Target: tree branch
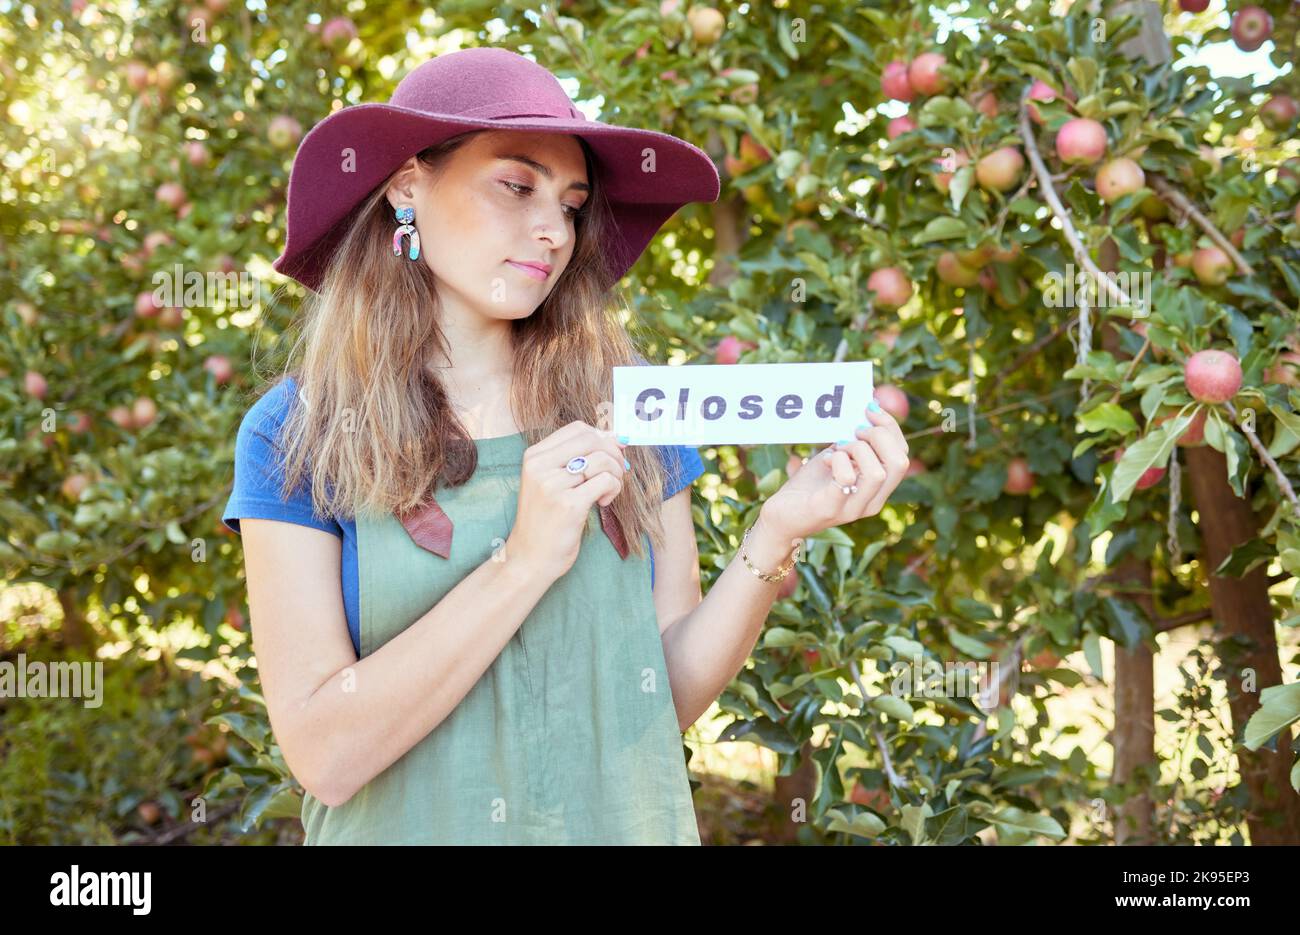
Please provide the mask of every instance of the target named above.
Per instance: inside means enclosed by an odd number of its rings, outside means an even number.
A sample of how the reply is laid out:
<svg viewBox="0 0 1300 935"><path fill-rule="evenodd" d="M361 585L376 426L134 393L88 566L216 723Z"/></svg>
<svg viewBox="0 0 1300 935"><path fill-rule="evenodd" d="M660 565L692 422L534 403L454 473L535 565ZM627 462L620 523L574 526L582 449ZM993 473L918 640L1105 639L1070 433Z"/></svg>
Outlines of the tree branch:
<svg viewBox="0 0 1300 935"><path fill-rule="evenodd" d="M1161 198L1193 220L1229 257L1243 275L1253 276L1255 272L1223 233L1179 190L1166 179L1155 173L1148 175L1150 186Z"/></svg>
<svg viewBox="0 0 1300 935"><path fill-rule="evenodd" d="M1278 465L1262 444L1253 429L1240 423L1236 409L1230 400L1224 403L1231 416L1235 425L1241 430L1267 467L1274 475L1279 487L1291 503L1294 511L1300 517L1300 503L1290 482Z"/></svg>

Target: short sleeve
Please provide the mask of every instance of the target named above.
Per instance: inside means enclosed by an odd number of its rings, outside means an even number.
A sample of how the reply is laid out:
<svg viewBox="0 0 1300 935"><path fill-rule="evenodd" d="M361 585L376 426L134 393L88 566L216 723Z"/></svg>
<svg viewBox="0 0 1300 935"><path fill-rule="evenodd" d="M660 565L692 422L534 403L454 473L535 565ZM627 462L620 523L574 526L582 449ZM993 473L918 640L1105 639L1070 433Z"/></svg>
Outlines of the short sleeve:
<svg viewBox="0 0 1300 935"><path fill-rule="evenodd" d="M288 500L281 499L280 490L283 480L283 461L275 439L287 414L294 390L293 379L288 378L270 390L254 403L241 422L236 439L233 490L223 513L223 523L236 533L240 533L239 519L244 518L273 519L307 526L344 537L339 522L314 514L309 485L304 481Z"/></svg>
<svg viewBox="0 0 1300 935"><path fill-rule="evenodd" d="M666 500L690 485L704 473L704 465L696 448L687 446L658 446L657 449L665 470L664 489L664 499Z"/></svg>

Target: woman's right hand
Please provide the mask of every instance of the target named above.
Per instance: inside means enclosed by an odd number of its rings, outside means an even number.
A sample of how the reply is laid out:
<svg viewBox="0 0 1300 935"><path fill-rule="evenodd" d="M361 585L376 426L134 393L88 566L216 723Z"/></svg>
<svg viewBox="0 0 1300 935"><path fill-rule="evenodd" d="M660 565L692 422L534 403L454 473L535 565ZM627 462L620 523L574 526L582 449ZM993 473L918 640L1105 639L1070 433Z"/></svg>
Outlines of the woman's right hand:
<svg viewBox="0 0 1300 935"><path fill-rule="evenodd" d="M543 573L558 579L571 568L578 556L582 533L593 505L607 506L621 492L626 471L624 453L613 432L601 430L581 421L573 421L526 449L523 456L515 522L505 545L505 560L527 562ZM580 475L566 471L567 463L576 456L584 456L588 462Z"/></svg>

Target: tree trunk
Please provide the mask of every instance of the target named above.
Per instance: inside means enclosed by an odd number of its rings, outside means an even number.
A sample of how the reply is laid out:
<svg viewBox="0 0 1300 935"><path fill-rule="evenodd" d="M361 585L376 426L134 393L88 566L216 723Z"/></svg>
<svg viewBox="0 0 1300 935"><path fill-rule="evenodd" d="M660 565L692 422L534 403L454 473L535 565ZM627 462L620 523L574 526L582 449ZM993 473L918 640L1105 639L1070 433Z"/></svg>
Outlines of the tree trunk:
<svg viewBox="0 0 1300 935"><path fill-rule="evenodd" d="M1114 756L1112 782L1119 786L1132 781L1143 772L1158 775L1159 768L1154 746L1155 723L1154 706L1154 657L1150 648L1142 643L1129 649L1115 644L1114 718L1111 739ZM1152 845L1153 810L1149 790L1144 789L1125 800L1120 806L1113 824L1115 843L1119 845ZM1104 577L1108 580L1148 590L1152 587L1152 572L1149 560L1131 556L1123 559ZM1119 358L1132 356L1122 351L1116 322L1110 321L1100 330L1103 348ZM1145 612L1149 621L1154 622L1157 616L1154 601L1149 592L1126 595Z"/></svg>
<svg viewBox="0 0 1300 935"><path fill-rule="evenodd" d="M56 592L63 611L63 620L61 626L62 639L65 646L71 649L80 650L93 655L98 645L98 636L81 611L79 595L74 588L66 587Z"/></svg>
<svg viewBox="0 0 1300 935"><path fill-rule="evenodd" d="M1220 637L1219 656L1228 674L1226 685L1234 735L1240 739L1248 718L1259 708L1258 692L1282 682L1272 606L1267 591L1267 568L1262 565L1243 578L1221 577L1211 573L1236 546L1257 537L1258 523L1247 499L1237 497L1228 483L1225 456L1220 452L1206 445L1184 449L1203 542L1202 560L1208 576L1213 615ZM1291 729L1283 729L1275 742L1281 753L1265 748L1253 752L1238 747L1237 756L1252 806L1247 818L1251 844L1300 844L1300 800L1289 784ZM1245 669L1254 672L1254 691L1242 691Z"/></svg>

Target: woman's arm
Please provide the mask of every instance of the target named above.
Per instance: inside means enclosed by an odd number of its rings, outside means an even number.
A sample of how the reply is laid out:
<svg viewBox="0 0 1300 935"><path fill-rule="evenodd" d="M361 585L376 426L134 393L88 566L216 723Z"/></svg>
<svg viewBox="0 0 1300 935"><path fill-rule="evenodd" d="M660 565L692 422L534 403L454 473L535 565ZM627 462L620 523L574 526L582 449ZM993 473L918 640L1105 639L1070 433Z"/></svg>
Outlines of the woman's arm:
<svg viewBox="0 0 1300 935"><path fill-rule="evenodd" d="M660 615L667 669L680 729L684 730L699 718L739 672L752 651L781 583L761 580L736 553L701 602L699 598L699 578L688 570L698 562L689 500L678 495L666 502L663 509L666 544L663 580L656 575L655 606ZM873 403L853 440L828 448L797 473L762 505L744 549L752 565L770 574L791 557L795 542L824 529L878 513L905 475L910 460L907 442L894 418ZM852 485L849 494L842 487Z"/></svg>
<svg viewBox="0 0 1300 935"><path fill-rule="evenodd" d="M253 641L272 730L294 775L310 793L330 807L343 803L432 731L469 693L555 579L543 570L523 561L484 561L412 625L371 654L358 661L349 637L340 584L341 541L329 533L292 523L248 518L241 520Z"/></svg>
<svg viewBox="0 0 1300 935"><path fill-rule="evenodd" d="M667 669L680 729L684 731L704 714L744 665L752 652L781 585L757 578L736 555L700 601L698 556L687 491L665 502L663 511L666 541L663 578L656 577L655 598L661 621L666 621L663 637ZM745 548L751 562L763 571L772 571L791 556L792 544L764 524L760 513Z"/></svg>

